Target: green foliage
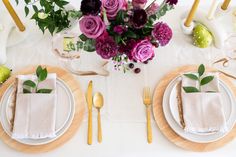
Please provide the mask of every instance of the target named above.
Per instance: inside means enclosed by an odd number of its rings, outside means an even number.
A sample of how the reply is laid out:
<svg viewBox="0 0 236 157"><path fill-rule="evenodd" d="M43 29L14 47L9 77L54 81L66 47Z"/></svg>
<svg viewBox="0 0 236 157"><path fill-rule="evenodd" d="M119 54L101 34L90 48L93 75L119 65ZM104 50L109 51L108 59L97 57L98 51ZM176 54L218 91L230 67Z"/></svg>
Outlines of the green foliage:
<svg viewBox="0 0 236 157"><path fill-rule="evenodd" d="M200 89L198 89L195 87L187 86L189 87L183 87L184 91L187 93L201 92L198 90Z"/></svg>
<svg viewBox="0 0 236 157"><path fill-rule="evenodd" d="M47 76L48 73L46 68L42 68L41 66L38 66L36 70L37 82L36 84L35 82L31 80L27 80L23 82L23 93L30 93L34 92L39 93L51 93L52 91L52 89L38 89L38 87L39 83L45 80L46 80Z"/></svg>
<svg viewBox="0 0 236 157"><path fill-rule="evenodd" d="M34 5L34 3L30 0L24 0L25 4L26 4L24 9L25 11L25 15L28 16L30 11L30 7L32 8L34 12L31 18L35 20L37 25L43 33L47 30L53 35L54 33L59 32L65 29L65 28L69 28L70 25L69 14L73 16L71 17L77 17L82 16L79 12L73 11L66 11L64 7L70 2L68 2L64 0L40 0L38 5ZM17 4L18 4L18 0L15 0Z"/></svg>
<svg viewBox="0 0 236 157"><path fill-rule="evenodd" d="M188 77L188 78L193 80L197 80L199 84L199 89L195 87L190 86L186 87L183 87L183 88L186 93L201 92L201 86L205 85L211 82L214 78L214 76L207 76L203 78L201 78L205 72L205 67L202 63L198 68L198 76L194 74L184 74L184 76Z"/></svg>

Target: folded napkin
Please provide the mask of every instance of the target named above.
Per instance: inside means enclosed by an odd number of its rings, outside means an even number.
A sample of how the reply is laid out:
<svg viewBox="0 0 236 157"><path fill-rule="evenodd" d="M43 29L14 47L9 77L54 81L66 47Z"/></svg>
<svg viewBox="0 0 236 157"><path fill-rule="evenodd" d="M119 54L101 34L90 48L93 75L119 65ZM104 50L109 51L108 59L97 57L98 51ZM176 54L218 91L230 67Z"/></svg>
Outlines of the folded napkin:
<svg viewBox="0 0 236 157"><path fill-rule="evenodd" d="M50 94L43 94L35 93L27 94L23 94L23 82L26 80L31 80L36 82L37 78L35 75L18 75L18 81L17 92L16 105L14 122L13 129L12 138L23 139L27 138L34 139L50 138L55 137L55 132L56 110L56 74L48 74L47 79L39 84L38 89L45 88L54 89Z"/></svg>
<svg viewBox="0 0 236 157"><path fill-rule="evenodd" d="M227 130L226 122L224 112L222 105L221 94L219 91L219 78L218 73L206 73L203 77L211 75L212 76L214 76L214 79L209 83L201 87L201 92L197 93L186 93L182 88L181 93L183 109L183 116L185 124L185 128L184 128L186 132L195 133L201 133L222 132L226 132ZM198 81L192 80L183 75L182 76L182 87L187 86L191 86L198 87Z"/></svg>

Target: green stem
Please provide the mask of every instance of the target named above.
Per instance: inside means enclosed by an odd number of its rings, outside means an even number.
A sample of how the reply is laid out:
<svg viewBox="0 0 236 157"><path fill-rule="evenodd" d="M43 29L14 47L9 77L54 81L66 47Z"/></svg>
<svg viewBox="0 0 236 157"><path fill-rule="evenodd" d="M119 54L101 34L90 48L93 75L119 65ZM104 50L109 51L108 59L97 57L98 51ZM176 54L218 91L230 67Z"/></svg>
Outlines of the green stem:
<svg viewBox="0 0 236 157"><path fill-rule="evenodd" d="M199 92L201 92L201 86L200 82L201 82L199 77L198 81L199 85Z"/></svg>

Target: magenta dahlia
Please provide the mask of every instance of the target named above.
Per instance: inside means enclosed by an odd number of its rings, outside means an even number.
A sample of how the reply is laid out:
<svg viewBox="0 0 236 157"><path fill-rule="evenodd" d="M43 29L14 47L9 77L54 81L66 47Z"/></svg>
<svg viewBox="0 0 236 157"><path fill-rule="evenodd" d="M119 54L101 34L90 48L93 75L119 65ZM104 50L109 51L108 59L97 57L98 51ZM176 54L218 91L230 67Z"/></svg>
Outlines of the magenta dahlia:
<svg viewBox="0 0 236 157"><path fill-rule="evenodd" d="M104 59L109 59L116 56L118 52L118 46L115 42L113 38L110 36L108 36L105 32L105 35L103 35L100 37L96 39L96 50L97 54L101 56Z"/></svg>
<svg viewBox="0 0 236 157"><path fill-rule="evenodd" d="M155 24L153 29L152 32L152 36L159 42L161 46L164 46L168 44L171 39L173 34L172 35L172 31L171 29L167 24L162 22L159 22Z"/></svg>

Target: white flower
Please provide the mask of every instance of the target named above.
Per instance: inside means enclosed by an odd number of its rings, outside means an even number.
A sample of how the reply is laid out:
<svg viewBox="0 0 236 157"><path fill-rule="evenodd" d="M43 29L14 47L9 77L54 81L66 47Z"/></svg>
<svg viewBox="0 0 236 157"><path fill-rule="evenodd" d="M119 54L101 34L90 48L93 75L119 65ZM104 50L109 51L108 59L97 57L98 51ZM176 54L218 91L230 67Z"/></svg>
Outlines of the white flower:
<svg viewBox="0 0 236 157"><path fill-rule="evenodd" d="M43 12L39 12L38 14L38 18L42 19L46 19L48 16L49 15Z"/></svg>

